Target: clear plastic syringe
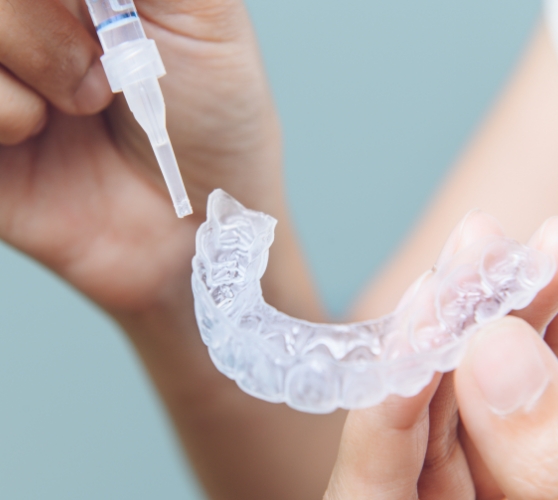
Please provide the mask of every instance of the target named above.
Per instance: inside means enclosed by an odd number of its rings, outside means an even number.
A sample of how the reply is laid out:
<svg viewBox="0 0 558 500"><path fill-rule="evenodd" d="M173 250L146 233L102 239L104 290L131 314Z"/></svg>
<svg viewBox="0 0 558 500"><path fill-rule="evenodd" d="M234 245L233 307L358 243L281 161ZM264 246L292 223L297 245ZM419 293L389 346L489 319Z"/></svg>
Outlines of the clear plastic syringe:
<svg viewBox="0 0 558 500"><path fill-rule="evenodd" d="M183 217L192 213L192 208L185 190L174 152L166 128L166 116L164 100L158 80L166 72L154 40L147 39L134 4L132 0L86 0L94 24L104 52L101 60L113 93L123 92L133 114L148 136L169 190L178 217Z"/></svg>

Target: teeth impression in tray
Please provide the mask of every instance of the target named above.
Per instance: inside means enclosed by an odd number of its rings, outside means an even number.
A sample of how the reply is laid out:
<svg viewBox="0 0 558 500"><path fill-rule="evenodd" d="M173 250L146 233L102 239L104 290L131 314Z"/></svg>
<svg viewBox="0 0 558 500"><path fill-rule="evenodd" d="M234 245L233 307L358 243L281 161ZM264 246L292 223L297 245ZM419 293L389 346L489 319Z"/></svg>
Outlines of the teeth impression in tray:
<svg viewBox="0 0 558 500"><path fill-rule="evenodd" d="M206 222L201 225L197 234L192 280L197 321L202 337L217 368L251 395L274 403L284 402L298 410L314 413L328 413L338 408L353 409L376 405L392 394L411 396L421 391L431 380L435 372L447 372L456 368L466 347L466 341L480 326L506 315L512 310L525 308L554 275L555 265L551 257L504 237L491 236L461 251L439 269L426 272L405 296L394 312L378 319L352 324L317 324L290 317L265 303L259 281L266 270L269 249L273 240L276 220L265 214L247 209L223 190L216 190L209 196Z"/></svg>

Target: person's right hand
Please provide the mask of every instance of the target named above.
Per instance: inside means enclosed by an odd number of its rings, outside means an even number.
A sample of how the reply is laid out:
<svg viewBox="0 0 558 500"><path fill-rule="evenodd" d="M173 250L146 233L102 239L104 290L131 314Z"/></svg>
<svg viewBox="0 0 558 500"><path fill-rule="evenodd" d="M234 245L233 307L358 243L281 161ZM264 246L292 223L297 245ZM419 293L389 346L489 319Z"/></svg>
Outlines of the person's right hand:
<svg viewBox="0 0 558 500"><path fill-rule="evenodd" d="M474 340L462 364L456 372L456 394L464 427L467 431L466 449L475 451L469 454L472 467L472 476L476 486L477 496L480 500L500 499L517 500L556 500L558 496L558 368L557 329L555 321L548 333L550 344L546 343L534 328L519 318L508 317L482 331Z"/></svg>
<svg viewBox="0 0 558 500"><path fill-rule="evenodd" d="M280 171L280 141L277 121L247 14L241 0L136 0L148 37L156 40L168 73L160 82L166 99L168 128L196 215L178 221L146 136L132 117L121 95L113 100L99 58L102 52L82 0L0 0L0 238L45 264L109 311L130 314L146 311L189 296L189 269L194 250L194 232L204 217L207 194L219 186L251 206L278 215L282 211Z"/></svg>
<svg viewBox="0 0 558 500"><path fill-rule="evenodd" d="M556 500L558 495L558 326L555 317L558 311L558 275L551 282L528 307L510 316L482 328L470 341L465 357L455 373L455 394L460 407L458 415L454 398L452 375L437 376L418 396L410 398L391 396L383 403L368 410L350 411L344 430L339 455L324 500L394 499L451 500ZM480 213L466 220L461 230L454 232L440 258L445 259L484 234L501 231L486 215ZM552 255L558 262L558 218L552 218L532 238L530 245ZM538 334L547 330L546 343Z"/></svg>

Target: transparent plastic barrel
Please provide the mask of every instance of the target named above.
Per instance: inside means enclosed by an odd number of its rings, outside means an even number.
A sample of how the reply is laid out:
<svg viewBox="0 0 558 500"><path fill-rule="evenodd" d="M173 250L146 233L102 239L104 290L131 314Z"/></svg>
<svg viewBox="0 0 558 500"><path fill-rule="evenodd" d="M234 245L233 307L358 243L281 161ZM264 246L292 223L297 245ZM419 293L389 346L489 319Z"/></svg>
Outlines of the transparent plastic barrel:
<svg viewBox="0 0 558 500"><path fill-rule="evenodd" d="M96 28L101 43L104 51L107 52L123 43L146 38L146 36L140 21L133 1L127 0L86 0L87 5Z"/></svg>

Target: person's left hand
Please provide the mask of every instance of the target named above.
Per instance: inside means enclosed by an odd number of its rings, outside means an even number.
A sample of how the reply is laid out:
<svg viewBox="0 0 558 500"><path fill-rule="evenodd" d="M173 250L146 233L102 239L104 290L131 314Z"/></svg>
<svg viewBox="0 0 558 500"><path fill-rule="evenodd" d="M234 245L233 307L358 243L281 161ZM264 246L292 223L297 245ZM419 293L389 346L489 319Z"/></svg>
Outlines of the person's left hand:
<svg viewBox="0 0 558 500"><path fill-rule="evenodd" d="M99 58L101 50L83 0L0 0L0 238L50 268L110 313L137 317L164 306L180 314L186 306L192 312L189 282L196 229L204 219L207 196L216 187L223 188L248 205L279 216L283 210L281 172L280 136L278 122L246 8L240 0L209 0L191 1L136 0L147 36L156 41L169 75L160 80L166 103L168 128L195 214L178 221L146 135L133 118L121 94L113 100Z"/></svg>
<svg viewBox="0 0 558 500"><path fill-rule="evenodd" d="M471 341L464 359L455 373L437 377L419 395L407 399L393 396L377 407L350 412L344 430L338 457L324 500L397 499L415 499L542 500L558 499L558 320L552 321L558 311L558 276L551 283L539 293L530 306L480 330ZM488 233L500 233L498 225L484 214L477 212L469 216L451 236L442 254L441 259L449 258L456 251ZM558 218L552 218L533 236L529 244L558 259ZM538 334L546 332L545 342Z"/></svg>
<svg viewBox="0 0 558 500"><path fill-rule="evenodd" d="M323 319L288 216L282 181L281 135L277 116L248 13L242 0L135 0L147 36L156 41L168 74L160 80L166 103L168 129L195 214L179 221L147 138L132 115L122 95L113 98L99 59L101 49L83 0L0 0L0 239L48 267L117 320L138 353L169 412L198 477L210 496L222 498L271 498L262 492L274 491L275 498L306 498L322 491L333 462L343 414L316 420L279 406L266 404L248 396L216 370L200 337L195 319L191 280L196 230L205 218L206 197L216 188L224 189L248 207L269 213L280 221L262 285L266 300L283 311L308 319ZM315 453L316 443L324 453Z"/></svg>

